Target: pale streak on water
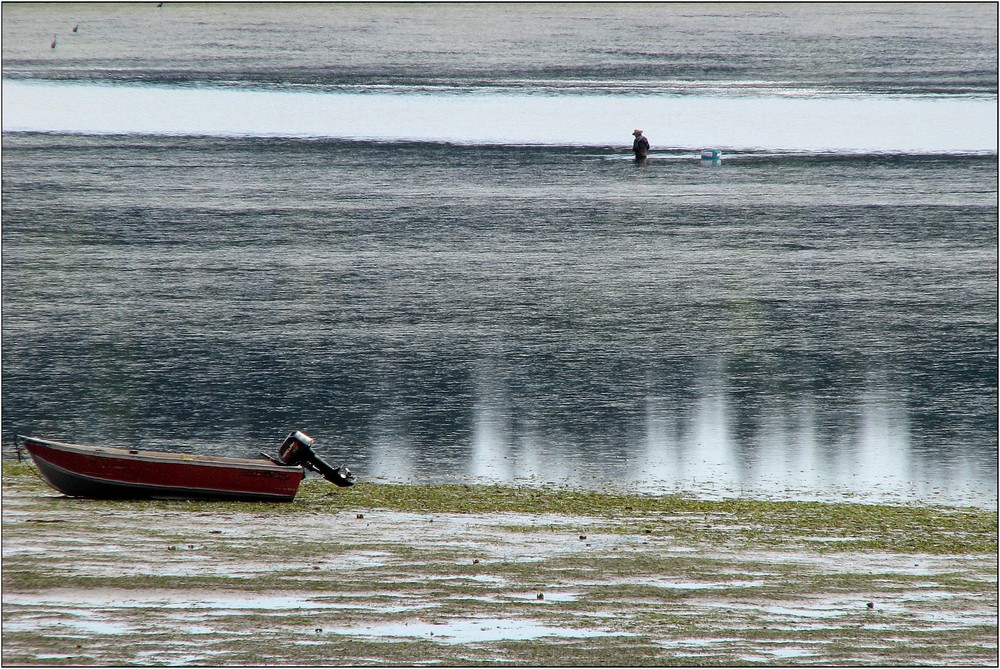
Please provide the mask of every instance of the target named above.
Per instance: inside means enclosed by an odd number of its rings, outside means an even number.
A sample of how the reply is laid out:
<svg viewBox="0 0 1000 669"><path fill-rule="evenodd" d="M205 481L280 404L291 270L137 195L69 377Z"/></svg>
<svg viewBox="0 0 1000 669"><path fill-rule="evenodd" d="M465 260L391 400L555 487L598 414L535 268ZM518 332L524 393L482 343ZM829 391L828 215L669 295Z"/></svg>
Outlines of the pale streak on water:
<svg viewBox="0 0 1000 669"><path fill-rule="evenodd" d="M810 94L724 98L711 95L519 95L492 92L457 95L404 93L290 92L214 89L180 90L164 87L4 82L3 126L7 131L91 134L126 134L307 137L384 141L423 141L465 144L504 144L608 147L621 143L631 130L620 126L625 117L658 143L657 149L698 151L702 148L732 151L894 153L991 153L997 150L996 100L979 97L909 99L886 96L833 97Z"/></svg>
<svg viewBox="0 0 1000 669"><path fill-rule="evenodd" d="M16 431L88 442L246 455L271 447L293 426L313 431L334 459L348 461L365 480L500 480L695 494L996 504L996 124L981 121L996 113L996 7L985 5L538 5L514 6L186 5L165 4L162 12L145 5L4 5L3 288L3 437ZM654 159L638 167L627 158L628 134L638 124L654 139ZM700 164L695 153L707 143L726 149L721 165ZM81 25L50 50L51 31Z"/></svg>

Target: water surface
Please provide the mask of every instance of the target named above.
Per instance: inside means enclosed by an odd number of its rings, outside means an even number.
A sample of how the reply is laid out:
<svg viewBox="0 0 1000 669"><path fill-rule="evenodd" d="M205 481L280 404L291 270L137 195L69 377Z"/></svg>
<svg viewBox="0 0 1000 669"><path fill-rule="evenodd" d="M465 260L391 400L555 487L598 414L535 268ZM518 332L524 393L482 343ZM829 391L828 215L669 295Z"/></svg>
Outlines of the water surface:
<svg viewBox="0 0 1000 669"><path fill-rule="evenodd" d="M508 481L692 494L995 504L997 447L997 188L995 123L981 123L996 110L996 5L415 5L165 5L4 5L3 266L3 431L112 445L253 456L298 427L317 436L330 460L348 462L365 481ZM653 138L654 157L638 166L628 158L629 132L639 124ZM721 164L701 164L696 152L708 144L725 150Z"/></svg>

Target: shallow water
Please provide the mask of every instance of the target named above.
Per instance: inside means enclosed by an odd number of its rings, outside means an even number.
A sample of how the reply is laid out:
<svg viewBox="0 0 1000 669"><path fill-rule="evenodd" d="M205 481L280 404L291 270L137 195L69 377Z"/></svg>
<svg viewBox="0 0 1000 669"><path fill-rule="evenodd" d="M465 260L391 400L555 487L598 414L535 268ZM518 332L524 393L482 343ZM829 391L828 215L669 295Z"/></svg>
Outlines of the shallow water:
<svg viewBox="0 0 1000 669"><path fill-rule="evenodd" d="M711 494L938 501L996 506L997 329L996 124L929 122L899 110L934 109L953 119L996 110L996 7L987 5L709 6L554 5L457 7L299 6L293 13L267 5L152 6L5 5L4 32L5 130L3 141L3 430L77 441L252 456L297 427L315 434L330 459L349 463L365 481L491 480ZM779 114L755 142L730 133L721 164L696 159L712 115L703 106L686 126L669 110L710 101L718 114L757 107ZM312 131L266 106L286 95L364 102L357 115L377 128L360 141L349 118L322 119ZM638 95L665 114L662 125L643 123L654 140L654 157L638 166L628 158L628 133L640 120L589 115L591 101L615 114ZM47 116L27 113L43 91L120 95L158 113L131 113L126 103L107 106L96 128L82 99ZM481 137L455 109L506 100ZM822 114L847 104L853 115L825 124L795 125L795 104ZM864 141L847 145L882 103L891 111ZM238 103L186 107L190 99L259 101L251 113L233 113ZM51 50L49 25L80 23ZM412 116L382 104L418 100L427 108ZM565 113L534 128L528 109ZM516 19L496 32L497 12Z"/></svg>
<svg viewBox="0 0 1000 669"><path fill-rule="evenodd" d="M413 622L364 626L352 628L337 628L323 632L354 637L394 638L416 637L444 643L460 644L507 640L511 641L536 639L540 637L583 638L628 635L594 628L588 629L546 626L533 620L519 620L488 618L478 618L470 620L450 620L437 623Z"/></svg>

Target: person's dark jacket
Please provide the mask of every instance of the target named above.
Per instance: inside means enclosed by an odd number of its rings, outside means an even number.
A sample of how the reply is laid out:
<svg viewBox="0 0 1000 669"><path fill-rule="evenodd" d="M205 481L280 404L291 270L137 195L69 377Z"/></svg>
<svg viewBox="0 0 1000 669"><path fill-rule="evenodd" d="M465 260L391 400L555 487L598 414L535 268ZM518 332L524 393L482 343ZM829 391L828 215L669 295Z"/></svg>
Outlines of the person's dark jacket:
<svg viewBox="0 0 1000 669"><path fill-rule="evenodd" d="M644 159L647 157L649 149L649 142L645 136L640 135L635 138L633 145L633 149L636 159Z"/></svg>

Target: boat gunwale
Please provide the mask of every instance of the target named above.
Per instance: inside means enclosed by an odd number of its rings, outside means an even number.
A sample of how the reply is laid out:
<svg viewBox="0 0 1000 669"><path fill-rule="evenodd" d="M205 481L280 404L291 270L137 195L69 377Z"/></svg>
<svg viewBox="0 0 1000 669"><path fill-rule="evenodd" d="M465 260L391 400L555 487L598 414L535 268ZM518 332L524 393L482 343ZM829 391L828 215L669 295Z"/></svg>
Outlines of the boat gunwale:
<svg viewBox="0 0 1000 669"><path fill-rule="evenodd" d="M283 472L297 470L304 473L303 467L296 465L280 465L268 460L192 454L161 451L149 451L77 444L22 435L17 436L24 443L27 450L27 442L32 442L58 450L73 452L82 455L132 461L138 460L154 463L168 463L195 466L252 469Z"/></svg>

